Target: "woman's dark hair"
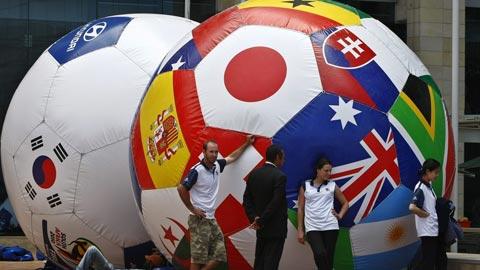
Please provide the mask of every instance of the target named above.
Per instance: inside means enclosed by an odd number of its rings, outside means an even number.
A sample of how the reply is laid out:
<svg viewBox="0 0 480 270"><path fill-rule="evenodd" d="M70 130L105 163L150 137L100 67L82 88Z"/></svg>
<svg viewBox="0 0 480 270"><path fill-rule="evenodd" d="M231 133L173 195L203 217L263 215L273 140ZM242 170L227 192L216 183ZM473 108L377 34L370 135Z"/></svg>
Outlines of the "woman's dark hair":
<svg viewBox="0 0 480 270"><path fill-rule="evenodd" d="M432 171L437 169L440 168L440 162L437 161L437 160L430 158L426 160L425 161L422 166L422 167L419 172L420 176L421 176L425 175L427 171Z"/></svg>
<svg viewBox="0 0 480 270"><path fill-rule="evenodd" d="M324 157L323 157L318 160L316 165L316 169L322 169L324 165L332 165L332 162L328 159Z"/></svg>
<svg viewBox="0 0 480 270"><path fill-rule="evenodd" d="M314 177L311 179L315 179L317 175L317 171L318 169L322 169L324 167L322 166L328 165L332 165L332 162L328 159L324 157L320 158L317 162L314 172Z"/></svg>

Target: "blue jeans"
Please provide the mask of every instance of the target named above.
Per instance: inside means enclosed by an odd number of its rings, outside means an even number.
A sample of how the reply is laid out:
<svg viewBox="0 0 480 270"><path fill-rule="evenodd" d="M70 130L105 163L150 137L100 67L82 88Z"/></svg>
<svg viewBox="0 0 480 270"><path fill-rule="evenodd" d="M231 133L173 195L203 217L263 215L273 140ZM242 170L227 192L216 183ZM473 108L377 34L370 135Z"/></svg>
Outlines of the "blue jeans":
<svg viewBox="0 0 480 270"><path fill-rule="evenodd" d="M108 262L108 261L98 249L94 246L90 246L87 250L82 259L76 268L76 270L89 270L92 268L96 270L114 270L114 268L112 264Z"/></svg>

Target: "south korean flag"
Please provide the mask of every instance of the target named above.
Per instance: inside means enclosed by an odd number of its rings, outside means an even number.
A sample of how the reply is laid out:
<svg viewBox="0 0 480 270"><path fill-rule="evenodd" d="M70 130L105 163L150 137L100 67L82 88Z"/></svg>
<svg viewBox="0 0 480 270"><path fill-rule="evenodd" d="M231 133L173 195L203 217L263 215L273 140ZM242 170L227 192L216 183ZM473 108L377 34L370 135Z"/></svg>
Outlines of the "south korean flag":
<svg viewBox="0 0 480 270"><path fill-rule="evenodd" d="M297 31L273 27L257 25L253 26L244 26L233 32L217 45L199 64L195 70L195 76L199 100L206 125L215 127L271 137L314 98L323 91L313 48L309 36Z"/></svg>
<svg viewBox="0 0 480 270"><path fill-rule="evenodd" d="M24 197L32 212L40 214L55 214L71 212L73 209L79 169L80 158L80 154L54 132L47 125L43 124L32 131L31 135L25 140L16 153L14 157L14 162L19 185L21 186Z"/></svg>

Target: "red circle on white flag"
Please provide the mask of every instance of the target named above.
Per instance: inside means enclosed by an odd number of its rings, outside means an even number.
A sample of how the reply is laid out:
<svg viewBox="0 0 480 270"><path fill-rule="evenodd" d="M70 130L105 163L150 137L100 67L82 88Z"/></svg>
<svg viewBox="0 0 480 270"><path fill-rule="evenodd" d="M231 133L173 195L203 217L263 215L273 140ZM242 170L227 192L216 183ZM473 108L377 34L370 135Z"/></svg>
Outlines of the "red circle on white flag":
<svg viewBox="0 0 480 270"><path fill-rule="evenodd" d="M285 80L287 72L286 62L279 52L267 47L253 47L242 51L233 57L231 61L227 65L224 76L225 87L232 96L239 100L246 102L254 102L263 100L275 94L280 88Z"/></svg>

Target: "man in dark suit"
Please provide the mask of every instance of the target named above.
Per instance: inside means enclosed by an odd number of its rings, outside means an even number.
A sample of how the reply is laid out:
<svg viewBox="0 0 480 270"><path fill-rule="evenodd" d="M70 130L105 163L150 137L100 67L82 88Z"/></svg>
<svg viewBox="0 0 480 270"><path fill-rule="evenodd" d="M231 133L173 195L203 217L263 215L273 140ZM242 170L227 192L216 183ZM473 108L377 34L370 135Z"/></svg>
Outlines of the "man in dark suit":
<svg viewBox="0 0 480 270"><path fill-rule="evenodd" d="M251 227L257 231L257 236L254 267L255 270L277 270L282 253L287 232L287 206L285 189L287 177L280 169L284 162L284 151L279 145L272 145L267 148L266 155L266 162L263 167L253 170L248 177L246 188L243 199L243 205L246 213L251 223Z"/></svg>

